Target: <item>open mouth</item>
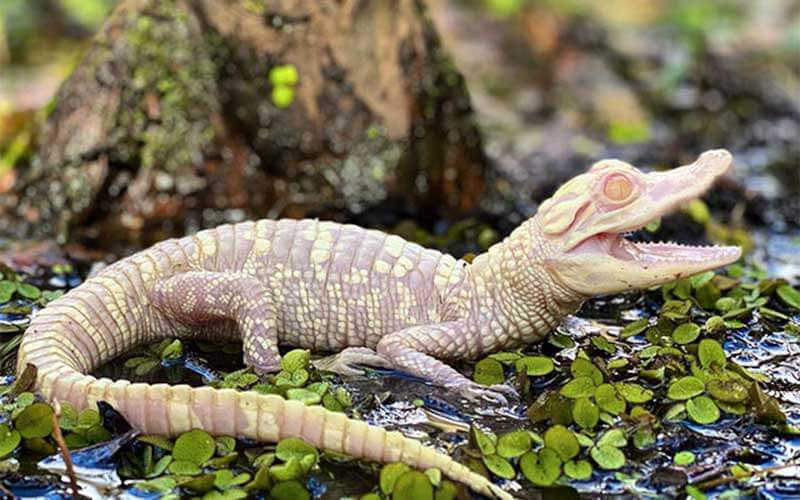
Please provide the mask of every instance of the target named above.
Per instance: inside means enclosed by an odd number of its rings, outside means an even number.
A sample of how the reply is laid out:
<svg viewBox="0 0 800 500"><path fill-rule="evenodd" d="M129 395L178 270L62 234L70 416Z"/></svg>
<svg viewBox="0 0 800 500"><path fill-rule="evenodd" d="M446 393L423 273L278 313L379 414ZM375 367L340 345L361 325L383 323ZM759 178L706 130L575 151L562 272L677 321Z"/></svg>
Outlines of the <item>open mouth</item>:
<svg viewBox="0 0 800 500"><path fill-rule="evenodd" d="M685 245L673 242L665 242L653 243L632 241L617 233L600 233L586 239L573 249L570 253L597 254L609 255L619 260L647 264L663 264L686 263L708 264L709 268L725 265L738 260L741 255L741 248L734 246L720 246L716 245L702 246Z"/></svg>

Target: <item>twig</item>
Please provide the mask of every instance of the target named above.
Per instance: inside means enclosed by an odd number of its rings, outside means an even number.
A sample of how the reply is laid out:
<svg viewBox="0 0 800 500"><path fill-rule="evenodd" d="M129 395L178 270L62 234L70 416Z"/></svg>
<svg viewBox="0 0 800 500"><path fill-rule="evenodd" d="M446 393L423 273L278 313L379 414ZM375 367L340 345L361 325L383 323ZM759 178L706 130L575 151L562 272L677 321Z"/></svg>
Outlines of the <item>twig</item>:
<svg viewBox="0 0 800 500"><path fill-rule="evenodd" d="M53 430L53 435L61 453L65 464L66 472L70 482L70 486L72 490L72 495L74 500L80 500L79 488L74 470L72 459L66 443L61 432L59 420L61 413L61 408L59 402L55 399L53 406L54 411L52 416Z"/></svg>
<svg viewBox="0 0 800 500"><path fill-rule="evenodd" d="M761 476L783 469L800 466L798 463L788 463L765 468L754 471L746 476L730 476L708 481L694 485L696 487L703 490L719 486L725 484L751 478L755 476Z"/></svg>
<svg viewBox="0 0 800 500"><path fill-rule="evenodd" d="M4 494L6 496L3 498L17 498L12 491L11 491L7 488L5 486L1 481L0 484L0 493Z"/></svg>

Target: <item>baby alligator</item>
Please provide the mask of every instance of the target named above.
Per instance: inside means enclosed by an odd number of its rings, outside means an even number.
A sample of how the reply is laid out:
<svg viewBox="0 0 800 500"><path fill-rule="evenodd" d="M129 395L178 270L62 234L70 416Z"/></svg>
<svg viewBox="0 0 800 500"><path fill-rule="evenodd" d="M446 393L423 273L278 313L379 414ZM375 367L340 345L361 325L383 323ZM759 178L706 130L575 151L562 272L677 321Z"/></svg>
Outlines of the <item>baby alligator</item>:
<svg viewBox="0 0 800 500"><path fill-rule="evenodd" d="M340 353L319 365L340 373L354 373L358 364L394 367L469 397L487 397L502 401L511 388L503 385L487 387L476 384L440 360L474 359L501 349L513 349L542 339L565 315L575 312L588 296L649 287L731 263L740 257L739 247L690 247L672 243L638 244L621 237L621 233L636 230L704 192L732 164L729 152L718 150L703 153L695 163L665 172L644 173L619 160L604 160L565 184L511 235L469 263L376 230L313 220L265 220L222 226L187 237L165 241L111 265L35 314L19 348L18 372L32 364L37 372L36 387L46 399L68 401L80 410L105 400L141 431L172 436L197 427L209 432L273 442L297 436L318 447L379 462L400 461L419 468L437 467L447 476L489 496L509 498L509 494L448 456L417 441L319 407L259 393L183 385L133 383L88 375L93 369L140 344L166 337L243 340L245 364L262 374L279 370L279 344Z"/></svg>

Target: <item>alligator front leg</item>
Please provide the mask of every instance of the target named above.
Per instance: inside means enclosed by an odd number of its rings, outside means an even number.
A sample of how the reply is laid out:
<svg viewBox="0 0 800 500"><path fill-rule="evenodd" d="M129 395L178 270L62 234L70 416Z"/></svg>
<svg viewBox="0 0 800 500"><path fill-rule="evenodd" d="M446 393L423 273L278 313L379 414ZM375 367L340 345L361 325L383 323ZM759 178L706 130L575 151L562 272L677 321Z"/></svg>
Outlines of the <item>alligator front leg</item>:
<svg viewBox="0 0 800 500"><path fill-rule="evenodd" d="M377 353L391 361L395 368L430 380L435 384L455 390L466 397L472 399L483 397L505 405L507 401L504 394L516 396L516 392L512 387L501 384L488 387L475 383L436 357L455 359L464 358L470 356L467 325L462 320L444 323L414 326L388 335L381 339L377 346Z"/></svg>
<svg viewBox="0 0 800 500"><path fill-rule="evenodd" d="M244 363L259 373L269 373L279 370L281 358L277 347L276 318L274 308L270 302L268 290L253 277L233 273L199 272L192 271L176 275L158 282L149 293L150 302L165 314L181 322L189 324L200 324L224 320L232 320L237 324L243 342Z"/></svg>

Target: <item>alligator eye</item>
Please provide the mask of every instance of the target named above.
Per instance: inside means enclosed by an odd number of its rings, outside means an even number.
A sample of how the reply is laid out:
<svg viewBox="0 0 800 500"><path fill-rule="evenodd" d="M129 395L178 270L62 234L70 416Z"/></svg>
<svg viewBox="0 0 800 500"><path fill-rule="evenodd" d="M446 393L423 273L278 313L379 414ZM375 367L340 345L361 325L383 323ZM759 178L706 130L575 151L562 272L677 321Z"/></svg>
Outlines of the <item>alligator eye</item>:
<svg viewBox="0 0 800 500"><path fill-rule="evenodd" d="M631 181L624 175L619 174L612 175L606 180L604 188L604 194L611 200L617 202L623 201L631 195L633 188Z"/></svg>

